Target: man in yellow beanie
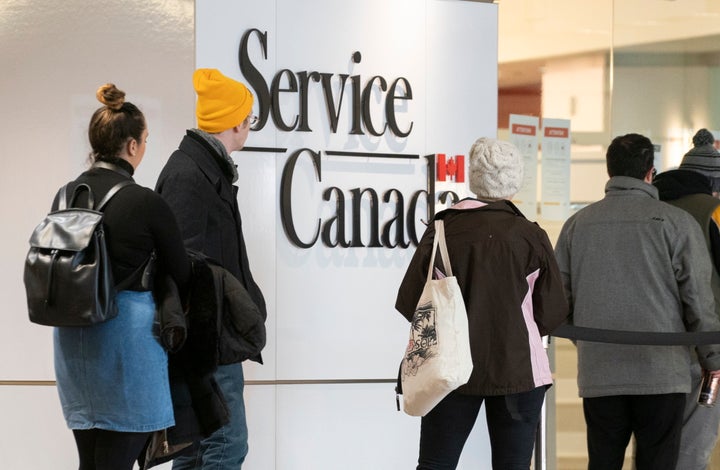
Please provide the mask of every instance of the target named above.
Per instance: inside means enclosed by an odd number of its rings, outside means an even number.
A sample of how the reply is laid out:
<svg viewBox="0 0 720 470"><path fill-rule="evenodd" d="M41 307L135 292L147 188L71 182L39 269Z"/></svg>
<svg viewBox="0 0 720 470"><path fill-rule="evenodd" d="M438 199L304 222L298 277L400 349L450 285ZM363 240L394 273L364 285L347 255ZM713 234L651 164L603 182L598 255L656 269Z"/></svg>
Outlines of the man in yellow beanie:
<svg viewBox="0 0 720 470"><path fill-rule="evenodd" d="M225 76L217 69L199 69L194 72L193 83L197 96L196 112L198 128L188 130L176 151L171 155L158 180L156 190L168 202L176 217L187 248L196 251L217 262L242 283L263 316L267 313L264 298L250 271L236 195L238 170L230 154L243 148L251 127L258 119L251 114L253 95L243 84ZM204 434L213 433L200 442L193 453L174 459L173 470L196 469L240 469L247 453L247 429L243 396L244 379L241 361L248 359L261 362L261 357L245 357L222 345L238 341L227 329L222 329L219 337L220 363L212 378L217 382L227 404L230 416L218 416L212 421L206 416L197 417L196 423L183 421L183 414L176 412L176 430L180 435L211 421L216 426L199 430ZM191 408L198 409L194 401Z"/></svg>

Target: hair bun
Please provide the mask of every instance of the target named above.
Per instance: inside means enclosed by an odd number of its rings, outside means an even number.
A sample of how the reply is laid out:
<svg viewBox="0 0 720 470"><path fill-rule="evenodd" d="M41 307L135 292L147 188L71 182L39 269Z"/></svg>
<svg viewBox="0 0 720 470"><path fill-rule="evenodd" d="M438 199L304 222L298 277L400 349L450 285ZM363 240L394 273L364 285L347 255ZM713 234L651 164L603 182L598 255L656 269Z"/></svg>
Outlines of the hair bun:
<svg viewBox="0 0 720 470"><path fill-rule="evenodd" d="M125 101L125 92L119 90L113 83L108 83L98 88L96 95L98 100L109 108L116 111L121 109Z"/></svg>

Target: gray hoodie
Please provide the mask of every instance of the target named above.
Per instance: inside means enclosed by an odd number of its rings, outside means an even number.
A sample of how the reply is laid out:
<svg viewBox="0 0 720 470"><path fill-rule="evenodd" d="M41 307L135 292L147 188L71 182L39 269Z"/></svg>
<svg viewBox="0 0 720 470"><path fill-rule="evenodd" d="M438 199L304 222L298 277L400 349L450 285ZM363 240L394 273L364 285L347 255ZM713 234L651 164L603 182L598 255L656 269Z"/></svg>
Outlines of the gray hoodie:
<svg viewBox="0 0 720 470"><path fill-rule="evenodd" d="M578 326L618 330L655 332L720 331L720 321L714 314L714 301L710 286L711 267L704 238L698 223L687 212L659 201L656 188L638 179L620 176L608 180L604 199L581 210L564 223L555 251L571 310L571 322ZM578 341L578 386L581 397L683 393L690 392L690 350L683 346L643 346L611 344ZM720 369L720 346L702 346L697 348L701 365L710 370Z"/></svg>

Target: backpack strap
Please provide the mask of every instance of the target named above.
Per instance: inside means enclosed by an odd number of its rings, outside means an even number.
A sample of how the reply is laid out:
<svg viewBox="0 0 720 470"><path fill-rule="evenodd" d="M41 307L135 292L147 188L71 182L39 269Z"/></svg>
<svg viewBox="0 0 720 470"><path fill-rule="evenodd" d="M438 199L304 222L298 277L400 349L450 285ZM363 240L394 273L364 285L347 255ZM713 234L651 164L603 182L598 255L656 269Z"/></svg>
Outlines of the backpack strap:
<svg viewBox="0 0 720 470"><path fill-rule="evenodd" d="M98 211L102 211L104 207L117 192L126 187L135 184L132 180L125 180L118 183L110 189L103 199L99 202L97 206L94 207L94 210Z"/></svg>
<svg viewBox="0 0 720 470"><path fill-rule="evenodd" d="M69 183L62 187L59 191L57 196L58 204L58 210L63 210L69 207L73 207L79 191L84 190L88 190L88 201L87 208L101 211L105 204L121 189L134 182L130 173L118 165L104 161L97 161L92 164L91 168L101 168L113 171L122 175L129 179L129 183L124 181L111 188L103 200L94 208L94 196L92 191L87 183L83 183L76 186L71 197L69 202L67 199L67 195Z"/></svg>
<svg viewBox="0 0 720 470"><path fill-rule="evenodd" d="M118 291L123 290L131 285L142 274L141 282L142 286L149 289L150 278L154 276L156 256L157 256L154 250L153 250L147 261L137 268L129 277L118 283L115 286ZM112 187L95 208L96 211L101 211L108 202L121 190L131 185L136 184L131 180L123 180ZM102 166L97 164L93 166Z"/></svg>
<svg viewBox="0 0 720 470"><path fill-rule="evenodd" d="M122 281L116 284L116 290L119 291L124 290L132 285L135 281L140 280L140 286L146 290L152 290L156 267L157 257L156 251L153 250L147 260L135 270L132 274Z"/></svg>
<svg viewBox="0 0 720 470"><path fill-rule="evenodd" d="M76 200L78 196L81 191L86 190L88 194L88 199L87 208L93 209L94 203L94 195L89 185L85 183L77 185L74 189L67 202L67 207L75 207ZM65 201L68 199L65 196L67 192L66 189L67 185L61 189L65 190L62 196L62 200Z"/></svg>
<svg viewBox="0 0 720 470"><path fill-rule="evenodd" d="M67 205L67 199L66 199L68 183L61 188L60 189L57 196L56 197L58 201L58 210L62 210L66 209Z"/></svg>

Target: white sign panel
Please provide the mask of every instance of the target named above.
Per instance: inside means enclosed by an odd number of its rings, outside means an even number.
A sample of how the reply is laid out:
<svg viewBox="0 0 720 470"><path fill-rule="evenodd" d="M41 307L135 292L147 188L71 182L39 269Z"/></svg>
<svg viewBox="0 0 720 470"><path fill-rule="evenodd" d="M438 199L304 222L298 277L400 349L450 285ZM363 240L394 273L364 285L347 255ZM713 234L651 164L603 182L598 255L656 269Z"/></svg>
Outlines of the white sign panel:
<svg viewBox="0 0 720 470"><path fill-rule="evenodd" d="M465 162L458 164L477 137L497 134L497 5L465 1L372 0L361 2L330 0L280 0L264 2L219 0L196 2L196 66L213 67L249 85L257 99L253 110L260 118L243 151L233 155L240 168L239 199L251 267L268 301L268 344L264 352L265 365L245 367L247 380L273 384L251 386L247 404L251 441L248 468L268 468L301 469L311 460L319 468L409 468L416 461L418 422L390 412L394 404L393 380L407 341L409 325L394 309L397 289L425 225L439 201L463 197L467 192L464 177ZM486 468L490 463L487 440L475 440L458 468ZM369 461L347 457L358 454L358 443L371 449ZM386 435L374 433L379 426L398 438L388 447ZM445 167L439 164L439 154L445 154ZM318 457L317 442L322 442L322 457ZM343 428L332 419L342 415ZM486 433L481 418L477 432Z"/></svg>
<svg viewBox="0 0 720 470"><path fill-rule="evenodd" d="M509 140L519 149L522 154L524 165L524 175L523 184L518 194L514 197L513 202L529 220L537 220L538 168L539 117L510 114L509 122L510 132Z"/></svg>
<svg viewBox="0 0 720 470"><path fill-rule="evenodd" d="M463 1L407 0L352 2L327 0L259 2L227 1L197 2L197 67L218 67L222 72L249 85L257 99L253 110L260 118L243 151L233 156L240 168L239 198L252 269L268 300L270 329L265 366L249 368L248 379L307 380L393 378L407 335L407 324L393 308L398 286L429 216L428 206L450 189L460 198L466 195L465 185L453 182L440 183L434 194L428 194L435 171L434 154L464 155L477 137L496 135L496 7Z"/></svg>
<svg viewBox="0 0 720 470"><path fill-rule="evenodd" d="M541 217L547 220L565 220L569 214L570 198L570 143L570 121L562 119L543 119L542 150L542 180Z"/></svg>

